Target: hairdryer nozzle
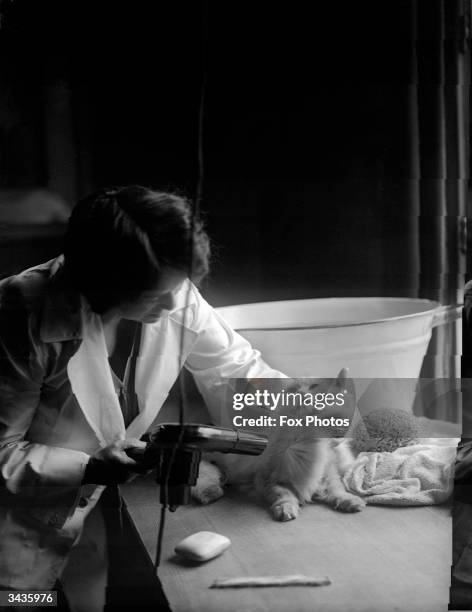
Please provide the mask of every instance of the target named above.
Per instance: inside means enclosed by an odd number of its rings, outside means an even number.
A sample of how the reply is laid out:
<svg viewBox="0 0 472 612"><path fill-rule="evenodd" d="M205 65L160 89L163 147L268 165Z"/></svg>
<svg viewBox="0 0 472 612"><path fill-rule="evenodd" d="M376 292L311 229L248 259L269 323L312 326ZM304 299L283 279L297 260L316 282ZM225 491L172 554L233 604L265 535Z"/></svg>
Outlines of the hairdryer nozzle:
<svg viewBox="0 0 472 612"><path fill-rule="evenodd" d="M266 449L268 441L266 437L257 434L212 426L188 423L182 427L176 423L166 423L160 425L156 431L150 436L150 442L160 448L174 447L177 443L179 448L195 449L204 452L216 452L253 455L259 455Z"/></svg>

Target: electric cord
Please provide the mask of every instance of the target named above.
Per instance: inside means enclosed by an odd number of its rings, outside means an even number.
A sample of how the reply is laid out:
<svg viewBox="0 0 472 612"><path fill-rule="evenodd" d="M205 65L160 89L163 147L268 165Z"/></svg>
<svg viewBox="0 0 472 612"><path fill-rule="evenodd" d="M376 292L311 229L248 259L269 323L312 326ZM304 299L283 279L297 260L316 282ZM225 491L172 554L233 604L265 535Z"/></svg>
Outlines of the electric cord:
<svg viewBox="0 0 472 612"><path fill-rule="evenodd" d="M201 85L198 112L197 139L197 178L195 199L192 207L189 240L189 249L190 257L188 275L189 280L193 277L194 265L193 259L196 221L199 219L201 202L203 190L204 172L203 131L206 82L207 78L205 65L204 66ZM163 490L163 501L161 506L154 567L156 573L161 561L166 514L168 507L168 482L177 451L181 447L184 433L185 421L185 409L188 402L182 373L179 377L179 423L180 427L178 439L172 448L164 480L161 486ZM185 325L188 308L184 308L184 319L180 336L179 362L184 352ZM184 305L188 306L191 290L191 286L189 282ZM208 17L206 12L205 17L205 43L207 36L207 23Z"/></svg>

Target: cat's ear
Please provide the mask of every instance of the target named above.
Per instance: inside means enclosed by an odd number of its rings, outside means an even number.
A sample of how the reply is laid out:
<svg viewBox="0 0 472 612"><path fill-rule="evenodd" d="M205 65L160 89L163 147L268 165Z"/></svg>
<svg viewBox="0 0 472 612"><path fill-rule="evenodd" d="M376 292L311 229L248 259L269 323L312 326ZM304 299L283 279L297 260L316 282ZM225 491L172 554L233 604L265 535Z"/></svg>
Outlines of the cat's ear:
<svg viewBox="0 0 472 612"><path fill-rule="evenodd" d="M342 368L337 377L336 384L338 387L342 388L344 392L350 395L351 399L356 400L356 392L355 385L353 379L349 375L349 368Z"/></svg>

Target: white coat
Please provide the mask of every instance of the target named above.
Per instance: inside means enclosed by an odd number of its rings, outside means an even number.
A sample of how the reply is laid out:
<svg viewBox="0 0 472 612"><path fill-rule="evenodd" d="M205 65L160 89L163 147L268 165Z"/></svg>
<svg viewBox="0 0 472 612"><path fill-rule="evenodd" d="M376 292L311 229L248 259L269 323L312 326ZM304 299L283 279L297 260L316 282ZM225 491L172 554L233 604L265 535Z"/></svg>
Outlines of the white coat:
<svg viewBox="0 0 472 612"><path fill-rule="evenodd" d="M65 564L72 545L78 540L85 518L97 502L104 487L80 484L90 454L117 439L141 437L155 419L182 367L191 372L207 404L213 421L220 425L231 425L231 407L228 401L232 391L231 378L277 378L283 375L267 365L245 339L235 332L205 300L191 281L186 281L176 294L176 307L154 323L145 325L136 370L136 389L140 412L126 429L110 371L100 316L92 313L83 297L69 287L63 277L63 261L60 257L0 282L0 464L2 480L0 494L0 585L22 589L51 588Z"/></svg>

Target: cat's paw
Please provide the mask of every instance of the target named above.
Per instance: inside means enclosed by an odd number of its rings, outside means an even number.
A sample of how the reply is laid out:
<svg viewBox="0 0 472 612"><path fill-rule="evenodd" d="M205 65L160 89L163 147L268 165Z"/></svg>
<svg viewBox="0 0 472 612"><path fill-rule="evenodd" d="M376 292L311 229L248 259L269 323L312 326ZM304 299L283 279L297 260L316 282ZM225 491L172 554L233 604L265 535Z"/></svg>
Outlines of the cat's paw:
<svg viewBox="0 0 472 612"><path fill-rule="evenodd" d="M199 503L205 505L213 502L220 498L224 495L224 490L219 484L213 484L205 487L197 486L192 487L191 492L193 499Z"/></svg>
<svg viewBox="0 0 472 612"><path fill-rule="evenodd" d="M359 497L352 496L352 497L341 498L337 499L334 505L335 509L341 512L358 512L362 510L366 505L365 501Z"/></svg>
<svg viewBox="0 0 472 612"><path fill-rule="evenodd" d="M282 503L277 503L271 506L271 512L274 519L278 521L288 521L297 518L299 511L299 505L295 503L291 502L280 502Z"/></svg>
<svg viewBox="0 0 472 612"><path fill-rule="evenodd" d="M208 504L215 501L224 495L223 485L225 480L223 474L217 465L206 460L202 460L199 469L199 473L196 484L191 489L191 495L199 504Z"/></svg>

